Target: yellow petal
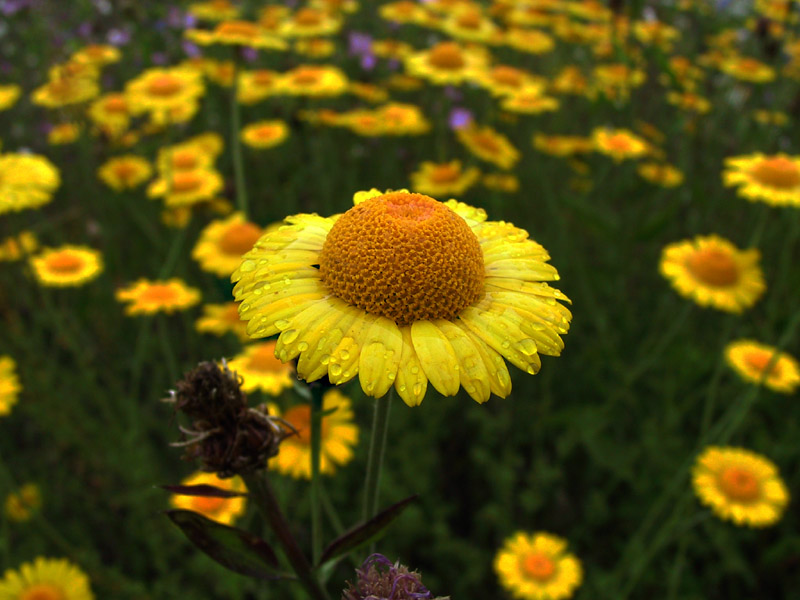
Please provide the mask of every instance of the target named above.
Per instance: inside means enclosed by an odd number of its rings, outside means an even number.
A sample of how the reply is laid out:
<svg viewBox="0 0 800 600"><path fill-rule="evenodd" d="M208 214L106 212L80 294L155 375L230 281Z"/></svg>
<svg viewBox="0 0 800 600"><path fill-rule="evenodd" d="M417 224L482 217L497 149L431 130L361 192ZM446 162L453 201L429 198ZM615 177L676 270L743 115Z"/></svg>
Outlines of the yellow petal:
<svg viewBox="0 0 800 600"><path fill-rule="evenodd" d="M285 363L295 358L301 353L306 353L318 339L320 334L319 326L320 322L325 316L330 314L331 308L331 300L327 297L311 304L292 318L289 326L281 332L275 347L275 355L280 361Z"/></svg>
<svg viewBox="0 0 800 600"><path fill-rule="evenodd" d="M376 317L367 313L360 309L351 306L353 317L332 355L328 366L329 378L334 385L338 385L351 379L357 374L362 345L367 331Z"/></svg>
<svg viewBox="0 0 800 600"><path fill-rule="evenodd" d="M359 360L359 376L362 389L368 396L379 397L384 395L394 383L402 351L402 336L398 327L394 321L384 317L377 317L371 325L364 340Z"/></svg>
<svg viewBox="0 0 800 600"><path fill-rule="evenodd" d="M322 320L315 324L314 330L318 333L314 343L310 342L311 346L308 352L301 354L297 364L297 374L306 381L315 381L327 374L330 358L342 338L344 333L342 327L348 315L347 305L335 298L330 297L325 300L329 302L329 313Z"/></svg>
<svg viewBox="0 0 800 600"><path fill-rule="evenodd" d="M464 324L457 321L456 325L460 327L466 334L470 336L478 351L483 361L489 375L489 380L491 392L499 397L504 398L508 396L511 392L512 387L510 375L504 359L501 355L487 345L467 327Z"/></svg>
<svg viewBox="0 0 800 600"><path fill-rule="evenodd" d="M459 376L461 385L470 396L478 402L482 403L489 399L491 391L488 371L480 354L472 340L464 331L452 322L445 320L437 320L433 323L439 328L451 344L457 358L459 366Z"/></svg>
<svg viewBox="0 0 800 600"><path fill-rule="evenodd" d="M473 307L468 307L458 316L462 322L488 345L515 365L530 374L536 374L541 366L541 361L538 355L535 341L522 331L512 318L505 317L501 307L497 307L493 310L480 309Z"/></svg>
<svg viewBox="0 0 800 600"><path fill-rule="evenodd" d="M402 399L409 406L418 406L424 398L427 387L427 379L414 349L410 327L406 326L400 329L403 341L400 363L395 384L395 388Z"/></svg>
<svg viewBox="0 0 800 600"><path fill-rule="evenodd" d="M289 325L289 319L307 307L310 303L325 297L326 293L319 292L302 295L286 297L259 311L249 314L250 319L246 331L250 337L267 337L277 333ZM240 315L242 314L240 305Z"/></svg>
<svg viewBox="0 0 800 600"><path fill-rule="evenodd" d="M460 385L458 360L452 347L444 333L430 321L423 320L414 322L411 326L411 336L414 348L426 376L437 391L446 396L451 396L457 393Z"/></svg>

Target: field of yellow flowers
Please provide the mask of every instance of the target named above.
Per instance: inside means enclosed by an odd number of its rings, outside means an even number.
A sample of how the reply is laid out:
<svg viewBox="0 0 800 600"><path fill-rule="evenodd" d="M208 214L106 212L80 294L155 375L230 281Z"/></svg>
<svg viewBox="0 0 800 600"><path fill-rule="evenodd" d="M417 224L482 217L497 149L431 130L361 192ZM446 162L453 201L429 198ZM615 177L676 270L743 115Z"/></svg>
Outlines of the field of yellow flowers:
<svg viewBox="0 0 800 600"><path fill-rule="evenodd" d="M160 2L125 0L0 0L0 600L286 599L341 600L800 599L800 519L795 505L800 475L800 100L800 1L791 0L221 0Z"/></svg>

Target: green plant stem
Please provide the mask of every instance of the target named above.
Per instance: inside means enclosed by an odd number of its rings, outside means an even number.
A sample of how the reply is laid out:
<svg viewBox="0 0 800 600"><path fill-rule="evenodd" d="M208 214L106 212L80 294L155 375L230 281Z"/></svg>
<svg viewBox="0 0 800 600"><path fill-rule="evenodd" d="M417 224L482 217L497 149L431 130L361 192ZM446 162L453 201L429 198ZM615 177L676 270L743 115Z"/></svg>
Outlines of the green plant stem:
<svg viewBox="0 0 800 600"><path fill-rule="evenodd" d="M169 333L167 327L167 314L159 314L157 317L157 326L159 341L164 358L167 365L169 380L171 382L176 382L178 378L178 369L173 351L171 346Z"/></svg>
<svg viewBox="0 0 800 600"><path fill-rule="evenodd" d="M700 440L704 437L711 423L711 419L713 415L725 361L725 355L724 350L719 352L717 361L708 387L702 416L700 432ZM719 346L724 349L730 340L734 327L738 321L737 316L731 315L721 337Z"/></svg>
<svg viewBox="0 0 800 600"><path fill-rule="evenodd" d="M255 501L259 509L268 522L283 548L289 562L303 585L313 600L330 600L329 596L313 575L311 566L291 532L289 525L282 511L265 472L261 471L242 475L251 498Z"/></svg>
<svg viewBox="0 0 800 600"><path fill-rule="evenodd" d="M393 387L387 394L380 398L375 399L373 419L365 483L365 489L363 513L363 520L366 521L377 514L380 477L387 436L390 404L395 395Z"/></svg>
<svg viewBox="0 0 800 600"><path fill-rule="evenodd" d="M317 564L321 555L322 547L321 491L320 461L322 416L323 395L324 391L323 386L316 384L310 385L311 397L310 449L311 453L311 486L310 491L312 534L312 556L313 564Z"/></svg>
<svg viewBox="0 0 800 600"><path fill-rule="evenodd" d="M237 208L247 219L248 215L248 203L244 165L242 154L240 135L241 125L240 109L238 100L239 78L239 48L234 48L234 65L233 82L231 86L231 95L230 99L231 115L231 128L230 141L234 171L237 202Z"/></svg>
<svg viewBox="0 0 800 600"><path fill-rule="evenodd" d="M181 255L181 250L187 234L188 224L185 226L180 228L173 239L173 241L166 258L159 272L159 279L165 279L172 274Z"/></svg>

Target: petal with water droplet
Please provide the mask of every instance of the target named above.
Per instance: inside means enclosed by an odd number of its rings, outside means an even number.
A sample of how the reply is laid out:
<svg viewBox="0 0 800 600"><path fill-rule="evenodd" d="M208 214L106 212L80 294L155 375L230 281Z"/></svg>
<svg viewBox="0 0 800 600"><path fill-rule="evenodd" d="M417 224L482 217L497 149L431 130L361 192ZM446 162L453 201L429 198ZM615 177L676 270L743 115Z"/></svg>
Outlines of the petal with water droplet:
<svg viewBox="0 0 800 600"><path fill-rule="evenodd" d="M395 378L400 360L402 349L402 336L398 327L394 321L384 317L379 317L374 320L366 334L362 347L359 360L359 377L362 389L366 394L375 397L381 397L389 390Z"/></svg>

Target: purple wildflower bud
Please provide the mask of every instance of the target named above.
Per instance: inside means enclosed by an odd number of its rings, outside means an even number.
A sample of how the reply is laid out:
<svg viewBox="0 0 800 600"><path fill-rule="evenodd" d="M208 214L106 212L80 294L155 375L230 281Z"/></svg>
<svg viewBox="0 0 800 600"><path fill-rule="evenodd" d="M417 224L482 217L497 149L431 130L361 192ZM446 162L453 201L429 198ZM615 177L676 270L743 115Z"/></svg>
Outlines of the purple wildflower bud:
<svg viewBox="0 0 800 600"><path fill-rule="evenodd" d="M199 46L188 40L183 40L182 45L183 50L186 55L190 57L195 57L200 56L202 52Z"/></svg>
<svg viewBox="0 0 800 600"><path fill-rule="evenodd" d="M342 600L450 600L446 598L433 598L433 594L422 584L419 573L409 571L407 567L389 561L385 556L378 554L373 554L365 560L361 568L356 570L357 578L355 583L347 582L347 589L343 591Z"/></svg>
<svg viewBox="0 0 800 600"><path fill-rule="evenodd" d="M457 130L468 126L472 123L473 119L472 113L466 108L457 107L453 108L449 116L449 124L452 129Z"/></svg>
<svg viewBox="0 0 800 600"><path fill-rule="evenodd" d="M126 30L122 29L111 29L107 35L107 39L109 43L115 46L123 46L129 43L131 36L130 32Z"/></svg>
<svg viewBox="0 0 800 600"><path fill-rule="evenodd" d="M348 50L351 55L357 55L372 54L372 44L373 38L369 34L353 31L349 33L348 42Z"/></svg>
<svg viewBox="0 0 800 600"><path fill-rule="evenodd" d="M257 50L251 47L245 47L241 49L241 54L245 61L249 62L253 62L257 60L258 56Z"/></svg>
<svg viewBox="0 0 800 600"><path fill-rule="evenodd" d="M21 9L26 7L30 3L26 0L5 0L0 3L0 11L6 16L10 16L21 10Z"/></svg>
<svg viewBox="0 0 800 600"><path fill-rule="evenodd" d="M361 57L360 63L362 68L367 71L371 70L376 66L377 60L375 56L371 54L366 54Z"/></svg>

